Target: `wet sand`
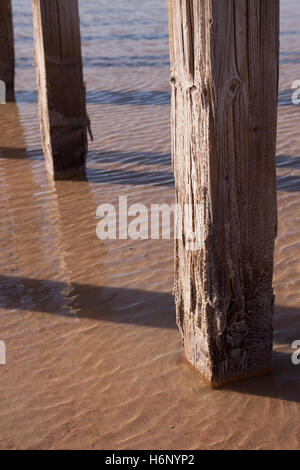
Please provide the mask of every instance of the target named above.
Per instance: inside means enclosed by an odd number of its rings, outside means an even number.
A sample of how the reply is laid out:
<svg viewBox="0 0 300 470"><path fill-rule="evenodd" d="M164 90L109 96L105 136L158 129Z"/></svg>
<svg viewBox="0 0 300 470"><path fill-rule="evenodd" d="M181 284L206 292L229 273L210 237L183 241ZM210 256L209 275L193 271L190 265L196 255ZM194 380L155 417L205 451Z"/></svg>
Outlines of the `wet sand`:
<svg viewBox="0 0 300 470"><path fill-rule="evenodd" d="M173 241L99 241L96 236L96 207L103 203L117 204L119 196L128 195L130 203L173 203L174 193L170 156L167 8L161 0L123 2L118 0L113 8L108 0L81 1L82 34L85 78L87 85L88 109L95 139L90 145L86 180L50 182L46 174L40 139L35 76L32 64L32 36L29 0L21 0L15 6L17 73L16 85L18 104L0 105L1 254L0 267L0 339L7 343L7 366L0 366L0 449L7 449L205 449L300 449L300 366L293 366L291 343L300 338L300 167L299 106L291 105L292 82L300 78L300 12L297 0L282 0L281 57L277 161L279 226L274 283L276 298L274 325L274 376L256 379L215 391L206 387L181 361L182 350L176 325L173 298Z"/></svg>

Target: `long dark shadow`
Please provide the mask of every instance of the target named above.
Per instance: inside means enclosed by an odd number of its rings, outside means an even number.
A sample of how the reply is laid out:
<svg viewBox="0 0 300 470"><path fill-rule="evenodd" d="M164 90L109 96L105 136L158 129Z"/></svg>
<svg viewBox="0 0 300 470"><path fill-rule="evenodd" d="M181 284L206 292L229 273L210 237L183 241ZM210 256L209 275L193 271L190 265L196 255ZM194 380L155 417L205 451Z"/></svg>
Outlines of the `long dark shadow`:
<svg viewBox="0 0 300 470"><path fill-rule="evenodd" d="M130 289L94 286L75 283L68 284L63 282L47 280L39 280L22 277L8 277L0 276L0 308L7 309L35 312L79 318L88 318L100 321L126 325L131 325L169 329L176 329L176 317L173 297L170 293L141 291L136 289ZM292 353L279 352L275 350L273 354L274 375L270 377L259 378L226 386L225 389L241 394L265 397L300 403L300 366L293 365L291 358ZM299 315L300 309L294 308L277 306L275 318L282 313L294 320L298 319L297 326L300 331ZM275 334L275 344L280 344L281 331ZM295 327L295 337L300 334ZM281 340L285 344L285 337ZM61 304L64 297L65 302ZM222 393L222 390L216 393Z"/></svg>
<svg viewBox="0 0 300 470"><path fill-rule="evenodd" d="M170 105L171 96L170 91L146 90L111 90L106 89L102 90L88 90L86 96L88 104L111 105L130 106L128 105L137 106L147 106ZM31 104L36 104L38 101L36 89L31 91L16 91L16 96L17 102ZM280 107L289 106L293 106L292 96L295 91L294 89L279 90L278 105ZM114 66L112 63L110 66Z"/></svg>
<svg viewBox="0 0 300 470"><path fill-rule="evenodd" d="M79 318L88 318L122 324L128 324L171 329L176 328L176 318L173 297L170 293L141 291L141 290L86 285L73 282L67 283L50 280L39 280L23 277L8 277L0 276L0 308L5 309L13 309L26 311L39 312L56 315L70 316L75 314ZM62 305L62 295L65 299Z"/></svg>
<svg viewBox="0 0 300 470"><path fill-rule="evenodd" d="M4 309L15 309L27 311L35 311L58 315L70 315L70 311L76 311L78 316L121 323L136 324L169 328L176 328L174 300L171 293L143 291L143 290L92 285L73 282L68 283L54 280L39 280L26 277L0 276L0 307ZM274 338L276 344L286 344L295 339L298 335L300 340L300 308L276 305L274 322L275 326ZM294 338L284 337L280 324L282 317L289 325L293 325ZM60 306L61 297L58 293L65 293L65 304Z"/></svg>
<svg viewBox="0 0 300 470"><path fill-rule="evenodd" d="M77 177L73 180L79 182L83 180L96 184L112 184L123 185L146 186L151 186L174 187L174 177L172 171L161 170L153 171L138 170L138 164L169 166L171 165L171 157L169 153L161 154L146 152L99 151L91 151L89 155L88 161L103 163L111 163L132 164L136 163L137 167L137 171L133 170L115 170L104 168L92 168L87 165L86 175L81 178ZM0 158L15 159L27 159L44 160L42 148L29 151L25 149L5 147L0 147ZM291 192L300 192L300 177L291 175L277 175L277 187L278 191ZM300 157L286 157L281 155L277 157L277 167L297 169L300 167Z"/></svg>
<svg viewBox="0 0 300 470"><path fill-rule="evenodd" d="M87 92L87 104L101 104L124 105L145 106L166 105L170 105L171 95L170 91L142 90L106 90L92 90Z"/></svg>
<svg viewBox="0 0 300 470"><path fill-rule="evenodd" d="M89 161L92 161L102 163L112 163L129 164L171 166L171 153L159 153L143 151L127 151L125 152L121 150L102 150L97 151L91 150L89 153Z"/></svg>
<svg viewBox="0 0 300 470"><path fill-rule="evenodd" d="M102 90L88 90L86 96L88 104L117 105L148 106L165 105L169 105L171 97L170 91L144 90L109 90L106 89ZM16 100L21 103L36 104L38 101L37 92L34 90L30 91L16 91Z"/></svg>
<svg viewBox="0 0 300 470"><path fill-rule="evenodd" d="M174 187L174 180L173 173L166 171L146 171L142 170L138 171L123 170L97 169L87 167L87 177L89 182L99 184L109 184L143 186L155 186Z"/></svg>
<svg viewBox="0 0 300 470"><path fill-rule="evenodd" d="M279 107L290 106L295 106L293 103L292 98L295 91L295 89L284 89L286 90L281 90L279 91L278 104Z"/></svg>
<svg viewBox="0 0 300 470"><path fill-rule="evenodd" d="M274 372L273 376L257 378L226 386L225 389L229 390L236 393L255 396L256 397L268 397L268 398L281 400L289 402L300 403L300 366L293 365L291 358L291 354L274 351L273 354L273 362Z"/></svg>
<svg viewBox="0 0 300 470"><path fill-rule="evenodd" d="M43 150L41 149L27 150L26 148L4 147L0 147L0 159L31 160L44 160Z"/></svg>
<svg viewBox="0 0 300 470"><path fill-rule="evenodd" d="M283 168L300 169L300 156L294 156L278 155L276 158L277 169L278 168Z"/></svg>
<svg viewBox="0 0 300 470"><path fill-rule="evenodd" d="M117 163L124 164L150 165L171 166L171 153L159 153L143 151L131 151L125 152L121 150L106 150L100 151L90 150L88 157L88 161L103 163L113 164ZM11 159L31 159L42 160L44 159L43 150L42 148L29 150L25 148L4 147L0 147L1 155L2 158Z"/></svg>
<svg viewBox="0 0 300 470"><path fill-rule="evenodd" d="M278 191L291 192L300 192L300 176L284 175L281 175L277 176L277 189Z"/></svg>

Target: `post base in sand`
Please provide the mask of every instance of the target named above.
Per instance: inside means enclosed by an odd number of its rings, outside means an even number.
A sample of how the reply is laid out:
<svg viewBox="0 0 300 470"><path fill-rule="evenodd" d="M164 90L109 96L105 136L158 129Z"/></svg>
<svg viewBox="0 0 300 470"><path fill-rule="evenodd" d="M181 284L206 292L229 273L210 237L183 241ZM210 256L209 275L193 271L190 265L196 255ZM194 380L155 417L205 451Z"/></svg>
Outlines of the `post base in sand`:
<svg viewBox="0 0 300 470"><path fill-rule="evenodd" d="M196 373L204 383L208 385L214 389L218 389L229 384L240 382L254 378L258 377L269 376L273 375L274 371L273 367L264 368L251 371L244 375L240 376L233 376L223 380L219 381L210 381L193 366L187 359L183 354L182 359L185 365Z"/></svg>
<svg viewBox="0 0 300 470"><path fill-rule="evenodd" d="M86 179L86 167L84 164L82 167L76 168L66 170L53 173L53 171L49 176L55 180L80 179Z"/></svg>

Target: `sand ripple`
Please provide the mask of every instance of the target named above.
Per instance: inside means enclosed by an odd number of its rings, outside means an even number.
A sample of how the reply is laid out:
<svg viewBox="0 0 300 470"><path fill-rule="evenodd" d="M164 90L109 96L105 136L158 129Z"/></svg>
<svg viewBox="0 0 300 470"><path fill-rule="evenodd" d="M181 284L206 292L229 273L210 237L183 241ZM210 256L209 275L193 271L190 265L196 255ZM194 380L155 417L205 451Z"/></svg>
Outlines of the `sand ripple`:
<svg viewBox="0 0 300 470"><path fill-rule="evenodd" d="M32 67L32 35L29 0L15 1L18 106L1 106L0 165L1 196L0 305L0 336L7 344L7 367L0 366L0 448L93 448L222 449L299 448L300 368L291 364L291 343L300 337L299 307L300 303L300 197L300 168L299 107L290 104L292 81L300 79L299 50L299 6L296 0L282 1L281 74L279 106L278 179L279 234L276 249L275 287L277 296L275 323L274 377L255 380L220 391L209 391L181 362L181 350L172 297L173 271L173 246L169 241L118 241L100 242L95 235L95 209L101 203L117 203L119 195L128 195L131 202L156 203L171 203L174 198L170 153L167 11L165 3L157 0L123 2L103 0L81 1L83 49L89 111L95 139L90 148L86 181L49 183L46 175L40 139L34 71Z"/></svg>

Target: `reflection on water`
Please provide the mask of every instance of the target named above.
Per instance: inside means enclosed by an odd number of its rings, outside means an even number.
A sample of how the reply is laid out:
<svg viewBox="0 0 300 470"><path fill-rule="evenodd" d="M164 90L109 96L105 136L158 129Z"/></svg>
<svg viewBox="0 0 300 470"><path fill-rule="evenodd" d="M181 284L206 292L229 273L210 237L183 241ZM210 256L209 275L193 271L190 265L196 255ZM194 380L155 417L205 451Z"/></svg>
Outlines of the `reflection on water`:
<svg viewBox="0 0 300 470"><path fill-rule="evenodd" d="M32 64L32 30L29 0L14 1L17 67L16 87L18 103L0 106L0 181L1 185L0 270L0 339L7 343L7 365L0 369L0 448L63 448L299 448L299 398L300 368L292 365L290 344L300 337L300 230L299 107L291 105L291 83L300 78L299 57L300 45L299 24L300 14L297 0L282 1L281 70L279 102L278 178L279 234L276 249L275 287L277 296L275 323L274 377L255 380L220 391L210 391L180 363L181 347L176 327L172 296L173 272L173 246L169 241L99 241L96 236L96 206L104 203L117 204L119 196L129 195L129 203L173 203L174 196L170 154L167 6L162 0L128 1L89 0L80 2L84 61L88 104L95 140L90 145L86 179L52 182L47 179L40 139L35 76Z"/></svg>

